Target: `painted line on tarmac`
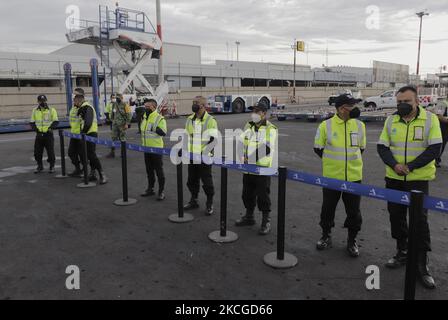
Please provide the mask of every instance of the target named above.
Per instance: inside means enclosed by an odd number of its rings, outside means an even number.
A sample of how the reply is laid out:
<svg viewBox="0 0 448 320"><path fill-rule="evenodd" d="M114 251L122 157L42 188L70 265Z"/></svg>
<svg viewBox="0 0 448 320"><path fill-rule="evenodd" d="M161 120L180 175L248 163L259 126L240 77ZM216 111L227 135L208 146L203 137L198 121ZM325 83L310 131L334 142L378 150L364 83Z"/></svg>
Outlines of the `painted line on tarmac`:
<svg viewBox="0 0 448 320"><path fill-rule="evenodd" d="M8 143L13 142L26 141L35 140L35 137L29 137L27 138L22 138L6 139L2 139L1 138L0 143Z"/></svg>

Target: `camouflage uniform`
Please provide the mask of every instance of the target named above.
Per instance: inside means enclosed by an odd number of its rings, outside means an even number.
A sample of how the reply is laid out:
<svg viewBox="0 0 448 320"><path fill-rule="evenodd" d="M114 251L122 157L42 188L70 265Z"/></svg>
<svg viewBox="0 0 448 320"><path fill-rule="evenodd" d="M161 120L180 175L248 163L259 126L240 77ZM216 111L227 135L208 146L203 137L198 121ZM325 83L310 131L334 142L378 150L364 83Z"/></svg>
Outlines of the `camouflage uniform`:
<svg viewBox="0 0 448 320"><path fill-rule="evenodd" d="M129 125L131 121L132 117L131 109L126 103L122 102L118 103L116 102L112 104L112 112L111 116L112 122L112 132L111 136L113 141L126 141L126 131L124 127ZM107 157L114 157L114 148L112 148L110 153Z"/></svg>

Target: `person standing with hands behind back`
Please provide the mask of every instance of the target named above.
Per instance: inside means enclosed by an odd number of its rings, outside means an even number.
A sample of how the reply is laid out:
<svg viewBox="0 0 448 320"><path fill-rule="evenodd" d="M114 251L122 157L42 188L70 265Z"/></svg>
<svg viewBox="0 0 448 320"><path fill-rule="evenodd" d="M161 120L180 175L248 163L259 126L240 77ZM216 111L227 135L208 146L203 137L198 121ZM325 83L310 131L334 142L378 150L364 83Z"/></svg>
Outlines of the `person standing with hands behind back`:
<svg viewBox="0 0 448 320"><path fill-rule="evenodd" d="M439 156L442 143L442 139L439 121L437 116L420 106L417 91L413 86L405 86L397 91L397 112L387 118L377 146L378 154L386 165L386 188L409 192L413 190L421 191L427 195L429 191L429 181L434 180L436 172L435 159ZM406 264L407 257L408 233L407 215L408 207L404 205L388 202L388 209L390 216L392 238L396 240L397 254L386 263L387 268L397 268ZM420 280L425 287L431 289L435 288L435 282L429 271L427 251L431 251L430 231L428 223L427 210L425 209L418 223L419 236L418 251L418 272Z"/></svg>

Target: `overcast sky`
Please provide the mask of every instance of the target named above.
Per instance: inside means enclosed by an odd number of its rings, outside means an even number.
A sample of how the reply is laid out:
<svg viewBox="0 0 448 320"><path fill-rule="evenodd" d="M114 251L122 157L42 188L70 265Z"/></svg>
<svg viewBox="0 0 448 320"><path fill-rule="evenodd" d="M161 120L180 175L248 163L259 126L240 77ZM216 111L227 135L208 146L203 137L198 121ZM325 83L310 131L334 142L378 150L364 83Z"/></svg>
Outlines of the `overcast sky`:
<svg viewBox="0 0 448 320"><path fill-rule="evenodd" d="M217 59L236 58L236 40L241 41L239 59L247 61L256 61L293 63L293 52L290 48L295 38L306 42L308 53L298 53L298 63L319 66L326 63L326 49L328 45L328 65L371 66L373 60L409 64L411 72L415 72L416 66L419 20L415 13L426 9L431 15L424 17L421 65L421 74L438 72L441 65L448 65L448 0L368 0L196 0L162 0L163 37L165 41L201 45L203 62L209 63ZM67 45L65 35L66 29L66 6L73 5L79 6L81 19L98 20L98 4L114 6L116 1L76 0L42 0L36 1L26 0L2 1L0 5L1 18L0 27L2 38L0 51L16 51L46 53ZM145 11L155 24L155 0L119 0L120 6Z"/></svg>

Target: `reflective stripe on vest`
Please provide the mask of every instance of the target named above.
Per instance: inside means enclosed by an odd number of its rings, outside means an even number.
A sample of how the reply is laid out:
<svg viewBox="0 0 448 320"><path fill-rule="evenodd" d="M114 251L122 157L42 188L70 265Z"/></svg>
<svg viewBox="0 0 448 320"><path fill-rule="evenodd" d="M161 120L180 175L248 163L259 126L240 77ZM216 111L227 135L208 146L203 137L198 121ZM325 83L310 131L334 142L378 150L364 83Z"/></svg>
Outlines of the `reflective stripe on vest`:
<svg viewBox="0 0 448 320"><path fill-rule="evenodd" d="M255 126L250 126L245 130L243 134L244 138L243 142L244 146L244 155L245 159L252 160L256 160L256 165L264 167L272 167L273 157L273 152L276 151L271 148L272 144L271 137L271 130L276 130L276 127L267 121L266 126L262 126L255 132ZM266 155L266 149L261 153L262 157L258 159L248 159L249 155L249 150L256 156L257 151L264 142L271 149L269 155ZM276 136L273 137L276 139Z"/></svg>
<svg viewBox="0 0 448 320"><path fill-rule="evenodd" d="M54 120L53 117L52 108L49 107L44 109L35 108L33 111L33 115L36 127L41 132L48 132L49 129Z"/></svg>
<svg viewBox="0 0 448 320"><path fill-rule="evenodd" d="M93 112L93 120L92 124L87 133L87 134L99 132L98 131L97 116L94 107L89 104L88 102L84 102L81 107L83 107L87 106L91 108ZM84 125L84 121L85 120L81 119L81 126L83 129Z"/></svg>
<svg viewBox="0 0 448 320"><path fill-rule="evenodd" d="M433 114L420 107L420 114L416 118L407 123L403 122L398 115L391 116L387 119L386 126L386 130L389 136L389 147L396 161L400 164L407 164L413 161L424 152L429 145L440 143L442 139L438 137L433 138L430 136L433 118ZM424 181L435 179L435 168L434 161L423 167L415 169L406 176L400 176L390 167L386 165L386 177L398 180L413 181L423 180ZM419 118L423 111L426 115L426 120ZM382 144L387 145L381 141Z"/></svg>
<svg viewBox="0 0 448 320"><path fill-rule="evenodd" d="M203 135L208 129L208 124L212 116L206 114L205 118L201 126L200 139L198 139L199 134L196 130L195 125L198 119L194 120L190 118L187 121L187 132L189 136L188 151L193 153L200 154L205 148L210 140L210 138Z"/></svg>
<svg viewBox="0 0 448 320"><path fill-rule="evenodd" d="M141 126L142 136L142 145L149 147L163 148L163 138L156 133L156 130L160 122L164 117L156 112L152 112L147 118L146 113L143 117L143 121ZM153 114L158 116L155 117L154 118Z"/></svg>
<svg viewBox="0 0 448 320"><path fill-rule="evenodd" d="M81 119L77 114L79 110L78 108L73 106L70 111L69 118L70 128L70 132L74 134L80 134L81 130Z"/></svg>
<svg viewBox="0 0 448 320"><path fill-rule="evenodd" d="M336 115L332 118L325 121L325 126L327 133L325 146L314 145L318 148L323 148L323 153L322 157L323 165L323 175L326 177L350 181L358 181L362 180L362 171L363 165L361 151L365 137L363 125L359 120L353 119L343 123Z"/></svg>

